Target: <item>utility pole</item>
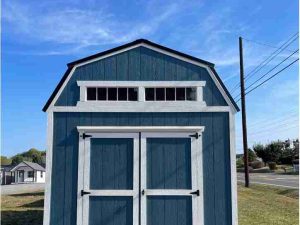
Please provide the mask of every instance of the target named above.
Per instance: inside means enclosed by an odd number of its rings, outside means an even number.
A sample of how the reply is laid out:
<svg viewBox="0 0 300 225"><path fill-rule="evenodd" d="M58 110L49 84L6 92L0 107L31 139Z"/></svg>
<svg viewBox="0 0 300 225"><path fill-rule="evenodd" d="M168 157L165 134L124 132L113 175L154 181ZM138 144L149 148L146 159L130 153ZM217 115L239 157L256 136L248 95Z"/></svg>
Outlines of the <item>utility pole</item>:
<svg viewBox="0 0 300 225"><path fill-rule="evenodd" d="M240 66L240 78L241 96L242 116L242 122L243 140L244 160L245 180L245 187L249 187L249 177L248 158L248 153L247 134L247 129L246 114L245 95L244 71L243 62L243 52L242 37L239 37L239 46Z"/></svg>

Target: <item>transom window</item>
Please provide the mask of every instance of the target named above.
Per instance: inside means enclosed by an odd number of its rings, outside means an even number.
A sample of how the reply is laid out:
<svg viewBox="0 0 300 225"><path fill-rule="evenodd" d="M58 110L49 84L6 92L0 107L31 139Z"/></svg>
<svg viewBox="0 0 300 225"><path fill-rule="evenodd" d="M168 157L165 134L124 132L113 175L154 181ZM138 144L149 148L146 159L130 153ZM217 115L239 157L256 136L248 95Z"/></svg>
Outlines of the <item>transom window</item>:
<svg viewBox="0 0 300 225"><path fill-rule="evenodd" d="M97 87L99 88L93 87L87 87L87 100L90 101L138 101L138 89L136 86L135 88L131 87Z"/></svg>
<svg viewBox="0 0 300 225"><path fill-rule="evenodd" d="M196 91L197 93L196 87L162 87L164 88L158 87L160 88L145 88L145 100L148 101L196 101Z"/></svg>

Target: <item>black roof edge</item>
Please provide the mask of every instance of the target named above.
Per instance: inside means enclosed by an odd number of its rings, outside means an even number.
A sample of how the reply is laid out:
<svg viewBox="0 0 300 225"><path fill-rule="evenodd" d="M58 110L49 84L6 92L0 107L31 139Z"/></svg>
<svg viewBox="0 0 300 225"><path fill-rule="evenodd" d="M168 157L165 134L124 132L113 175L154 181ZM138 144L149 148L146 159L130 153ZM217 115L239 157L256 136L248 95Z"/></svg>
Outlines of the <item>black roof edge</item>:
<svg viewBox="0 0 300 225"><path fill-rule="evenodd" d="M214 68L215 67L210 67L210 68L216 77L222 87L232 103L238 113L240 111L239 107L231 95L226 87L222 81L220 77Z"/></svg>
<svg viewBox="0 0 300 225"><path fill-rule="evenodd" d="M200 59L186 54L169 48L150 41L145 39L138 39L134 41L117 47L101 52L87 57L71 62L67 64L68 67L72 67L77 64L78 64L91 60L116 51L139 44L144 43L157 48L164 50L183 57L196 61L209 66L214 66L214 64L205 60Z"/></svg>
<svg viewBox="0 0 300 225"><path fill-rule="evenodd" d="M82 63L93 59L125 48L133 46L137 44L144 43L152 46L172 53L201 63L206 65L209 66L224 90L230 99L233 105L237 111L241 111L240 110L238 106L234 100L224 84L214 68L214 64L210 62L194 57L178 51L160 45L149 41L145 39L139 39L132 42L113 48L84 58L71 62L67 64L68 68L48 100L42 109L45 113L53 100L66 79L74 66L80 63Z"/></svg>

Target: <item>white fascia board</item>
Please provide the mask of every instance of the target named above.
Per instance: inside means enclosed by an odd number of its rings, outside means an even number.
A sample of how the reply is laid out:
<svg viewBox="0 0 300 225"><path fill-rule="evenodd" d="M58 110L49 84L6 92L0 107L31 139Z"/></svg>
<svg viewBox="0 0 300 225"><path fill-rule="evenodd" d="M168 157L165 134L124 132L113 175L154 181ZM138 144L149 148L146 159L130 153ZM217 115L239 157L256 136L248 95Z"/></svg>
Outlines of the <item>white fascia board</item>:
<svg viewBox="0 0 300 225"><path fill-rule="evenodd" d="M105 58L133 49L142 46L172 57L173 57L186 62L202 67L206 69L224 98L227 103L232 109L235 113L237 112L234 106L223 88L211 70L209 66L191 59L174 54L149 45L144 43L140 43L135 45L106 55L78 64L73 67L67 78L52 101L50 105L47 110L47 111L51 108L52 108L66 86L73 74L76 68Z"/></svg>
<svg viewBox="0 0 300 225"><path fill-rule="evenodd" d="M206 106L204 102L203 103L199 102L159 102L122 102L79 102L77 106L56 106L51 108L51 111L56 112L231 112L231 108L228 106Z"/></svg>
<svg viewBox="0 0 300 225"><path fill-rule="evenodd" d="M77 81L77 85L81 87L132 87L201 87L205 86L206 82L207 81Z"/></svg>

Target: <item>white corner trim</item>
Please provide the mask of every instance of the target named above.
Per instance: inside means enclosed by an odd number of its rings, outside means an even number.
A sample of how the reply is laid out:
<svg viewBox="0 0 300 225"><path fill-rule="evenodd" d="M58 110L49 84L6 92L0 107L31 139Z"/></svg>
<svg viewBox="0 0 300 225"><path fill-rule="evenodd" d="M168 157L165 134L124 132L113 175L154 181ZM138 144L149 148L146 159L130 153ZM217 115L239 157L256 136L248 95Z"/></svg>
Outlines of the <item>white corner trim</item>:
<svg viewBox="0 0 300 225"><path fill-rule="evenodd" d="M228 105L231 106L233 111L236 112L236 110L234 106L231 102L225 91L211 70L210 67L202 63L174 54L151 46L143 43L142 44L138 44L127 48L125 48L122 50L116 51L112 53L90 60L83 63L78 64L74 66L68 75L68 76L61 87L60 88L58 92L55 96L48 108L47 111L51 108L52 108L66 86L73 74L76 68L83 65L96 61L115 55L141 46L148 48L161 53L178 59L198 66L205 68L217 86Z"/></svg>
<svg viewBox="0 0 300 225"><path fill-rule="evenodd" d="M51 185L52 169L52 165L53 145L53 113L54 112L51 111L47 112L47 141L46 160L46 173L45 192L45 199L44 210L43 225L50 225L50 219L51 199Z"/></svg>
<svg viewBox="0 0 300 225"><path fill-rule="evenodd" d="M231 188L232 208L232 225L238 225L238 217L237 188L237 183L236 164L236 156L235 129L235 117L234 112L229 112L230 139L230 151L231 171Z"/></svg>
<svg viewBox="0 0 300 225"><path fill-rule="evenodd" d="M205 127L203 126L77 126L77 128L78 132L83 133L91 133L112 132L117 132L121 133L125 132L133 132L131 133L140 132L154 132L158 131L163 132L178 132L176 133L183 132L204 132ZM174 136L174 134L171 135Z"/></svg>
<svg viewBox="0 0 300 225"><path fill-rule="evenodd" d="M230 112L231 108L228 106L206 106L204 102L203 103L199 102L192 101L188 102L169 102L165 101L159 102L116 102L112 102L106 101L108 102L99 102L98 101L96 105L95 102L78 102L77 106L56 106L51 108L51 111L56 112Z"/></svg>
<svg viewBox="0 0 300 225"><path fill-rule="evenodd" d="M88 87L202 87L206 85L206 81L77 81L77 85L81 87L81 86Z"/></svg>

